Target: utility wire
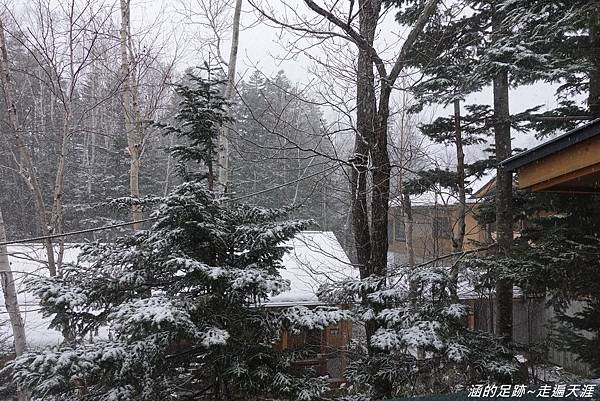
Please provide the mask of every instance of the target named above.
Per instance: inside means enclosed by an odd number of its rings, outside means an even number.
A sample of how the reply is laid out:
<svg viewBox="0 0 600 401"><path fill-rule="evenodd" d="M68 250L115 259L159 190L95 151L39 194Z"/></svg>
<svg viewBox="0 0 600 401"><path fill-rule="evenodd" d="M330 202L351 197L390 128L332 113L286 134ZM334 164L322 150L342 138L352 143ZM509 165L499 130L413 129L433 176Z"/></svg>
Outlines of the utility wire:
<svg viewBox="0 0 600 401"><path fill-rule="evenodd" d="M14 240L0 243L0 246L40 241L40 240L56 238L70 236L104 230L121 227L154 220L157 218L155 217L151 217L149 218L143 219L104 226L81 230L64 233L29 238L18 240Z"/></svg>
<svg viewBox="0 0 600 401"><path fill-rule="evenodd" d="M71 236L88 233L107 230L155 220L159 217L150 217L145 219L137 220L114 224L86 229L63 233L22 239L3 242L0 243L1 246L40 241L43 240ZM253 193L234 198L226 199L223 201L228 202L234 202L282 188L289 185L294 184L324 173L328 171L340 167L338 166L330 166L330 167L312 174L272 187Z"/></svg>

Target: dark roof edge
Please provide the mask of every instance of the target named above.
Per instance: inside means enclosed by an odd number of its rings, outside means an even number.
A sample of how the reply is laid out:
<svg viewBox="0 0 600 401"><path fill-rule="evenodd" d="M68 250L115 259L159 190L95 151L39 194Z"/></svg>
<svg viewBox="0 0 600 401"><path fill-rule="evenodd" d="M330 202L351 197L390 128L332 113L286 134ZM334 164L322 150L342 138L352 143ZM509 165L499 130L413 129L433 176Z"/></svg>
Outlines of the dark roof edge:
<svg viewBox="0 0 600 401"><path fill-rule="evenodd" d="M527 164L547 156L600 134L600 119L596 119L588 123L576 128L548 141L543 143L523 152L501 161L500 165L509 171L513 171Z"/></svg>

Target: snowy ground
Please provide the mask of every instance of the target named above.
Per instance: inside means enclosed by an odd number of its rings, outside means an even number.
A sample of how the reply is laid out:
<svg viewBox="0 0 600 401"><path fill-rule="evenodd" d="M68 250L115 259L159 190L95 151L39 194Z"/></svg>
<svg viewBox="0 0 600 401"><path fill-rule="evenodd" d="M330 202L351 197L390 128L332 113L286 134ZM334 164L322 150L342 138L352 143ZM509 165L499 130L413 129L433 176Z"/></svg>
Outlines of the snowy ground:
<svg viewBox="0 0 600 401"><path fill-rule="evenodd" d="M42 245L33 244L29 245L13 245L8 247L9 258L18 293L18 298L26 330L28 345L33 348L42 346L59 344L62 340L62 335L57 331L48 328L51 318L44 318L41 313L39 305L36 298L25 290L24 278L38 275L47 275L48 271L46 267L46 252ZM65 250L64 263L75 262L79 251L76 246L70 246ZM11 338L11 329L9 323L0 326L0 338L7 339ZM8 317L3 303L0 307L0 321L8 321Z"/></svg>

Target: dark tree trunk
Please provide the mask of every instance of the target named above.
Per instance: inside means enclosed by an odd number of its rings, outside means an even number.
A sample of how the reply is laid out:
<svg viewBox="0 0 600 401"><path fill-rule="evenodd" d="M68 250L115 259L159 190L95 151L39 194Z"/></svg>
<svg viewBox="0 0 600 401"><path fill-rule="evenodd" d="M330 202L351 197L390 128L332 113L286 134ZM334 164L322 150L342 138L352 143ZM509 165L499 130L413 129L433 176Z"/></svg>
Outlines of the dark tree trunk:
<svg viewBox="0 0 600 401"><path fill-rule="evenodd" d="M352 224L356 254L356 260L359 266L361 280L370 275L369 267L369 263L371 251L370 234L368 219L367 183L368 146L364 141L361 136L357 134L355 140L355 152L351 174L351 194Z"/></svg>
<svg viewBox="0 0 600 401"><path fill-rule="evenodd" d="M355 31L351 24L335 15L332 10L320 7L312 0L303 0L308 7L344 31L358 48L356 105L357 109L357 127L351 179L352 209L352 224L354 232L355 244L361 279L372 275L380 277L383 285L387 272L389 188L390 188L390 166L387 142L390 97L393 85L406 64L406 59L411 48L436 9L438 0L428 0L408 35L390 72L386 71L385 63L373 47L377 27L383 2L379 0L358 0L359 33ZM391 382L386 378L380 376L373 384L373 399L391 398ZM369 352L372 356L378 352L370 346L370 338L380 325L374 318L365 322ZM362 293L362 302L365 307L374 309L375 315L381 307L370 302L366 295ZM369 209L367 184L369 171L372 179L371 204ZM376 67L379 81L376 86L374 71ZM354 1L349 8L353 9ZM379 97L375 96L379 89Z"/></svg>
<svg viewBox="0 0 600 401"><path fill-rule="evenodd" d="M366 50L361 48L359 52L357 75L357 134L355 152L356 159L362 161L360 167L355 168L353 179L353 218L357 255L361 269L361 277L376 276L385 277L387 270L387 258L388 242L387 233L390 166L387 145L387 126L389 97L385 99L385 108L381 108L382 100L380 95L379 111L377 103L373 56ZM380 12L380 2L371 0L359 0L360 35L372 46L374 40ZM373 390L375 398L388 398L391 394L391 383L384 377L374 383ZM375 318L365 321L367 343L371 356L381 352L370 346L370 339L379 327L379 323ZM370 211L367 205L367 164L369 160L372 180L371 203ZM373 304L367 299L368 294L363 294L363 304L377 314L382 307Z"/></svg>
<svg viewBox="0 0 600 401"><path fill-rule="evenodd" d="M415 256L413 238L414 225L410 195L407 191L402 191L401 198L401 205L404 216L406 249L408 256L408 266L412 269L415 265ZM412 279L409 284L410 296L411 300L415 300L417 295L417 283Z"/></svg>
<svg viewBox="0 0 600 401"><path fill-rule="evenodd" d="M600 19L596 14L590 23L590 57L593 67L589 77L589 89L588 106L590 112L594 118L600 118Z"/></svg>
<svg viewBox="0 0 600 401"><path fill-rule="evenodd" d="M454 107L455 133L455 142L457 162L457 178L459 202L459 206L457 222L457 226L452 229L452 244L454 253L461 252L463 247L465 232L466 197L465 188L465 172L463 144L460 109L460 100L454 100ZM457 289L458 285L458 264L453 264L450 274L451 284L450 292L452 297L457 303L458 299Z"/></svg>
<svg viewBox="0 0 600 401"><path fill-rule="evenodd" d="M390 167L389 156L387 151L387 115L379 115L380 120L386 120L376 131L376 141L372 148L373 170L373 180L371 234L372 245L371 254L371 266L373 274L378 276L385 277L387 270L388 234L387 230L388 220L390 176Z"/></svg>
<svg viewBox="0 0 600 401"><path fill-rule="evenodd" d="M373 273L378 276L385 277L387 273L388 233L387 229L388 221L390 182L390 163L387 142L389 111L389 99L391 92L391 88L389 83L385 78L380 81L381 87L378 112L375 119L376 123L373 141L371 145L372 167L372 171L373 180L371 233L372 239L371 261Z"/></svg>
<svg viewBox="0 0 600 401"><path fill-rule="evenodd" d="M512 173L503 169L499 166L497 170L496 187L496 225L498 249L498 257L510 256L513 238L513 229L511 208L512 198ZM493 86L494 93L495 133L496 157L499 162L511 156L511 145L510 126L508 73L502 70L494 79ZM497 308L496 315L496 333L509 342L512 338L512 300L513 296L512 283L506 279L500 279L496 285Z"/></svg>
<svg viewBox="0 0 600 401"><path fill-rule="evenodd" d="M368 191L367 187L368 175L368 168L370 157L370 149L374 132L374 119L376 112L375 94L374 89L375 82L372 58L365 49L359 49L357 71L357 131L355 140L354 161L354 166L351 177L352 181L352 216L356 254L359 266L361 279L369 277L373 272L371 263L372 247L371 231L369 221ZM360 26L361 34L368 40L373 41L377 19L370 5L370 0L361 1ZM377 329L377 323L374 318L365 322L367 344L371 352L370 341L371 337ZM370 303L366 292L362 296L362 302L365 308L370 308Z"/></svg>
<svg viewBox="0 0 600 401"><path fill-rule="evenodd" d="M372 58L365 49L359 49L357 72L357 135L355 141L355 155L356 165L353 176L353 222L357 252L357 256L361 269L361 277L367 277L373 273L370 263L372 250L371 245L372 240L369 226L367 198L367 174L371 148L373 141L376 110L375 87L374 67ZM365 0L361 2L360 25L360 31L362 35L369 43L373 43L378 14L372 9L370 0Z"/></svg>

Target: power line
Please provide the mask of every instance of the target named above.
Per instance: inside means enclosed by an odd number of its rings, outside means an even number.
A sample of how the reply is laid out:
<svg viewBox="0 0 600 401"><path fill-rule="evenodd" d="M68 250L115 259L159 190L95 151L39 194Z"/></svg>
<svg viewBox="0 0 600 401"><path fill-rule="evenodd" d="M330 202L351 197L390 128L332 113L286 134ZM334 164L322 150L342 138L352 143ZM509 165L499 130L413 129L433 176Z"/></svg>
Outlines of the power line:
<svg viewBox="0 0 600 401"><path fill-rule="evenodd" d="M121 227L154 220L157 218L155 217L149 218L138 220L120 223L104 226L81 230L64 233L35 237L18 240L14 240L0 243L0 246L39 241L41 240L57 238L82 234L98 231Z"/></svg>
<svg viewBox="0 0 600 401"><path fill-rule="evenodd" d="M58 238L77 235L94 232L107 230L155 220L159 217L150 217L145 219L137 220L114 224L86 229L63 233L28 238L17 240L8 241L0 243L0 246L12 245L16 244L41 241L42 240ZM316 176L324 173L328 171L340 167L338 166L330 166L330 167L317 172L282 184L249 194L234 198L224 199L225 202L234 202L282 188Z"/></svg>

